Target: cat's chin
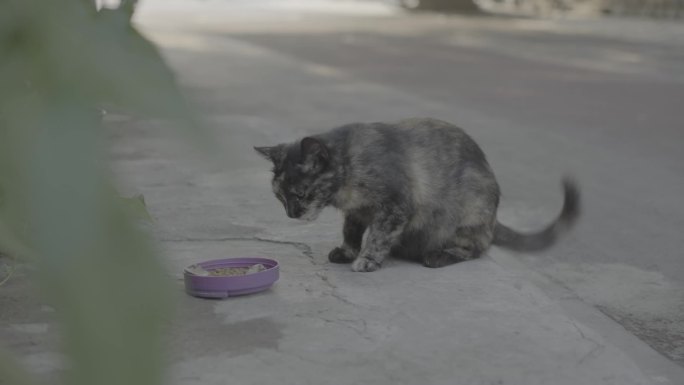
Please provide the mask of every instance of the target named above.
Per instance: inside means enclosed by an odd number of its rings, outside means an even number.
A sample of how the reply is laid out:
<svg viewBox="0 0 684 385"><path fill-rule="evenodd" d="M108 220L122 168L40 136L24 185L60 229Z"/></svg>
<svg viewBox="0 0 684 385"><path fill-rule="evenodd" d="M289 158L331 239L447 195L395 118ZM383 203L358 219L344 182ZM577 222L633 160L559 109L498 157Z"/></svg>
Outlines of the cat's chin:
<svg viewBox="0 0 684 385"><path fill-rule="evenodd" d="M315 210L308 212L303 215L299 218L298 219L305 222L311 222L315 220L319 217L321 210Z"/></svg>

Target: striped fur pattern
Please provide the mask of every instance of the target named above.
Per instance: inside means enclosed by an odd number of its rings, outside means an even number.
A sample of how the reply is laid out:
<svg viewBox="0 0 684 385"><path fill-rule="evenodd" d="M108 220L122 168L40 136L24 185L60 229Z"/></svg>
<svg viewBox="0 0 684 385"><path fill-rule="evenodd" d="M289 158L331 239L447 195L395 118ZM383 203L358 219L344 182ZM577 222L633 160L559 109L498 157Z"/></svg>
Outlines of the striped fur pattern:
<svg viewBox="0 0 684 385"><path fill-rule="evenodd" d="M569 179L563 182L565 202L559 217L545 229L531 234L523 234L498 222L496 216L500 194L499 186L482 150L463 130L447 122L426 118L415 118L392 123L358 123L345 125L319 135L312 136L290 143L254 149L273 163L272 189L275 195L282 203L289 218L314 220L324 207L332 206L344 213L343 244L329 252L329 261L336 263L351 263L351 270L365 272L377 270L388 256L420 261L426 267L437 268L479 257L493 244L519 251L538 251L551 247L560 234L571 228L579 214L579 193L575 183Z"/></svg>

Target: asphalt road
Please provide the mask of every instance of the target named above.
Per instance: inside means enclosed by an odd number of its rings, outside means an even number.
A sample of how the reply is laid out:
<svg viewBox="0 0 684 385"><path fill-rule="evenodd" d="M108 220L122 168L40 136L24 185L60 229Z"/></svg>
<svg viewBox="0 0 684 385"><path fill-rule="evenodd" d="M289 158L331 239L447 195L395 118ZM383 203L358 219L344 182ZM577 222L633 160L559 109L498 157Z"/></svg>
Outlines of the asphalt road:
<svg viewBox="0 0 684 385"><path fill-rule="evenodd" d="M215 2L211 14L191 7L180 16L153 3L141 9L140 20L153 38L167 46L206 54L239 53L246 56L277 55L320 79L316 84L279 78L276 72L251 72L237 61L206 76L209 89L212 76L235 77L226 86L213 92L188 89L208 114L240 114L252 132L235 138L240 147L294 139L283 133L282 127L299 134L315 132L353 121L390 120L413 116L433 116L459 124L481 144L499 179L504 194L499 218L510 225L532 229L553 218L560 206L560 178L565 172L577 176L583 192L583 215L577 228L553 250L540 255L516 255L530 269L544 274L602 312L670 359L684 365L684 254L681 249L684 226L684 50L684 26L625 21L544 21L401 14L378 4L355 4L318 1L311 7L293 1L287 8L280 2ZM246 150L233 147L235 164L241 163Z"/></svg>

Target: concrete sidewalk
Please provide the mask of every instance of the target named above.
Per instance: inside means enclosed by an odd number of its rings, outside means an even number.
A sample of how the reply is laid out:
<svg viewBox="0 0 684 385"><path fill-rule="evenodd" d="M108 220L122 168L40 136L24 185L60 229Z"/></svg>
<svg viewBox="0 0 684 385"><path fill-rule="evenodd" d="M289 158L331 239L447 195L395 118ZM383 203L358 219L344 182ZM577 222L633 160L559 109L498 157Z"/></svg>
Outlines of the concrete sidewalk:
<svg viewBox="0 0 684 385"><path fill-rule="evenodd" d="M328 68L302 63L289 57L223 37L147 31L159 43L186 87L214 127L215 141L225 149L224 165L207 165L183 153L163 125L142 121L113 121L117 172L131 189L143 193L158 224L157 234L172 274L178 277L185 266L202 260L230 256L260 255L278 259L282 265L282 279L270 292L222 301L206 301L184 296L180 278L177 287L181 302L170 342L171 383L184 384L521 384L586 385L607 384L674 384L683 382L682 370L597 313L543 281L544 291L530 280L531 274L497 249L482 259L437 270L391 260L378 272L367 274L352 273L347 266L327 264L326 253L340 242L341 219L331 210L311 225L289 220L270 191L268 165L254 153L251 146L273 144L345 122L350 116L357 120L392 119L413 115L439 115L451 107L429 102L393 89L349 78ZM558 207L549 205L539 215L551 217ZM334 110L319 107L322 101Z"/></svg>
<svg viewBox="0 0 684 385"><path fill-rule="evenodd" d="M522 148L524 137L536 134L526 126L386 85L225 36L213 28L214 34L182 31L185 14L176 10L172 24L146 24L146 33L160 45L183 86L211 125L214 141L222 149L221 162L210 162L176 140L172 129L164 123L109 115L114 167L125 193L143 193L156 224L154 232L180 300L168 341L169 384L340 385L352 384L517 385L684 384L684 371L566 289L529 270L509 254L494 248L484 258L438 270L390 260L380 271L363 275L327 262L326 253L341 241L341 221L337 213L327 210L317 222L306 224L288 219L270 190L268 164L252 150L252 146L278 143L348 122L398 119L410 116L452 117L483 141L486 153L501 153L498 164L503 166L508 146ZM0 339L24 358L26 364L50 380L63 366L55 344L50 309L34 299L20 272L3 288ZM215 301L192 298L183 293L182 269L192 263L215 258L248 255L273 257L281 262L281 279L272 290L252 296ZM556 214L561 194L551 190L528 198L535 201L534 217L541 221ZM529 223L517 214L528 208L505 200L502 209L509 223ZM477 130L483 127L497 127L516 134L498 141L496 130ZM563 159L543 159L553 172L565 166ZM198 20L192 29L202 30L202 22ZM564 155L575 154L571 143ZM204 15L215 22L221 15Z"/></svg>

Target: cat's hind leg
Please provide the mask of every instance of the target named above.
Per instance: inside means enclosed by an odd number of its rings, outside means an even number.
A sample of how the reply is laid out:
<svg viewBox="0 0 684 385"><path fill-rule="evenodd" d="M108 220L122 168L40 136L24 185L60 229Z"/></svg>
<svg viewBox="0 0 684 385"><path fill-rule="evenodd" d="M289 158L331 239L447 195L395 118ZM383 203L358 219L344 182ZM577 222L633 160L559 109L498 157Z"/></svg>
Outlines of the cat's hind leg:
<svg viewBox="0 0 684 385"><path fill-rule="evenodd" d="M491 226L481 225L479 226L467 226L459 227L453 237L443 247L431 251L427 251L423 258L423 265L432 268L438 268L465 261L475 259L481 256L483 252L487 250L493 237Z"/></svg>

